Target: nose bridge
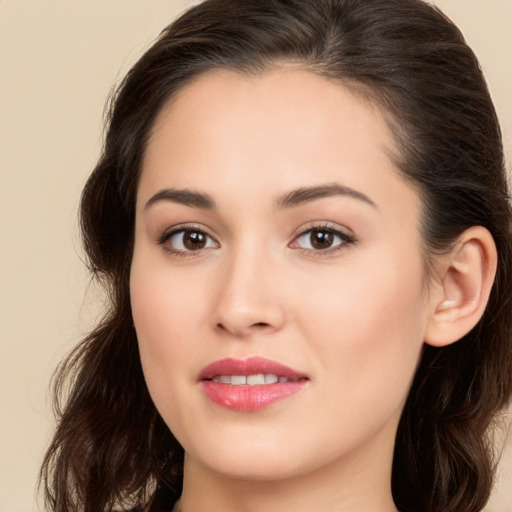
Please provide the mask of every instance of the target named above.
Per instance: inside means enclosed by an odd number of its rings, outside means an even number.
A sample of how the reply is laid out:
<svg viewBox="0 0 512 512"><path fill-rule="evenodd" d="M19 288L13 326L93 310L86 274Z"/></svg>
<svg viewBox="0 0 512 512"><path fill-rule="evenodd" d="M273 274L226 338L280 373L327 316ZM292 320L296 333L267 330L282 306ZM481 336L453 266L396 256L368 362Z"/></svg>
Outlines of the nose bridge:
<svg viewBox="0 0 512 512"><path fill-rule="evenodd" d="M225 257L218 280L218 290L215 307L214 320L215 326L236 336L245 336L256 331L273 331L281 328L284 320L284 310L273 283L272 277L277 270L276 266L264 244L259 244L253 239L238 242Z"/></svg>

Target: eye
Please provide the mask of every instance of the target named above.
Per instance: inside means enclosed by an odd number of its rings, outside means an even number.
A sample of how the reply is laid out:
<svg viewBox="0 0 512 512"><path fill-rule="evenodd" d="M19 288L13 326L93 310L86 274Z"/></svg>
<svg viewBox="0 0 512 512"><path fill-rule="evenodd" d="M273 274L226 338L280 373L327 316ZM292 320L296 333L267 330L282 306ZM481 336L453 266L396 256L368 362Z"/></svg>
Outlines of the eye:
<svg viewBox="0 0 512 512"><path fill-rule="evenodd" d="M314 227L303 232L292 242L291 247L304 249L317 252L331 252L340 249L347 244L350 244L354 242L354 238L351 236L339 230L328 227Z"/></svg>
<svg viewBox="0 0 512 512"><path fill-rule="evenodd" d="M179 228L165 233L158 241L159 244L165 246L166 250L172 253L182 255L186 255L187 253L196 252L206 249L219 247L219 245L215 240L202 230L191 228Z"/></svg>

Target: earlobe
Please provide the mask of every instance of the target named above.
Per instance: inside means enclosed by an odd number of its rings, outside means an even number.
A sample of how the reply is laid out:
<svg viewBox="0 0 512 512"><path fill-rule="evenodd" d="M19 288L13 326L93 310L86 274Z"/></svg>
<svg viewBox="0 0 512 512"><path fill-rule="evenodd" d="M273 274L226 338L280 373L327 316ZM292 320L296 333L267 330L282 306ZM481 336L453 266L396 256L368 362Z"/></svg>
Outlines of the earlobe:
<svg viewBox="0 0 512 512"><path fill-rule="evenodd" d="M435 285L436 290L431 294L430 301L431 312L425 335L425 343L440 347L456 342L469 332L479 321L485 310L495 277L497 261L497 253L494 241L488 230L480 226L474 226L464 232L457 243L449 254L443 256Z"/></svg>

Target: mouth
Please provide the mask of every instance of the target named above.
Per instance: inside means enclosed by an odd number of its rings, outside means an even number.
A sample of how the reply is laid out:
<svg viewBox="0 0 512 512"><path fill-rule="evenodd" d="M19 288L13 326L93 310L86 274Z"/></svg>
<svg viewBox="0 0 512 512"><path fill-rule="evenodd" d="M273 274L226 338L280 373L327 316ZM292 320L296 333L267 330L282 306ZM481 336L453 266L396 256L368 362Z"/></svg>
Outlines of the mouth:
<svg viewBox="0 0 512 512"><path fill-rule="evenodd" d="M298 382L283 376L279 376L275 374L263 374L242 375L217 375L210 379L211 381L234 386L247 385L251 386L258 385L274 384L277 383Z"/></svg>
<svg viewBox="0 0 512 512"><path fill-rule="evenodd" d="M200 374L198 380L205 395L214 403L230 410L243 411L256 411L270 406L301 391L309 380L306 375L274 361L265 358L253 357L245 360L228 358L214 362L203 369Z"/></svg>

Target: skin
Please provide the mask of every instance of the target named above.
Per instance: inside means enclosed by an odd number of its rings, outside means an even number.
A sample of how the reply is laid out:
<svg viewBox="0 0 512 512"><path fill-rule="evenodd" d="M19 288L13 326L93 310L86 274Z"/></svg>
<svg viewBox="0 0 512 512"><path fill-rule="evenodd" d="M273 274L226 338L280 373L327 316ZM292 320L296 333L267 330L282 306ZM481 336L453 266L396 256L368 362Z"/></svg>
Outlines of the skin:
<svg viewBox="0 0 512 512"><path fill-rule="evenodd" d="M392 456L397 425L434 309L427 288L419 229L421 201L413 188L399 175L390 157L395 145L379 110L338 84L301 70L280 69L249 77L225 71L206 74L184 88L161 112L147 147L137 197L135 243L131 274L131 301L145 377L156 407L185 450L185 479L181 504L183 512L319 510L394 512L390 488ZM308 380L300 392L257 412L231 411L209 401L197 380L203 367L226 356L243 359L252 356L267 357L307 374ZM336 194L285 207L275 202L299 187L323 186L336 183L357 194ZM207 193L216 204L210 209L155 196L165 188ZM327 227L347 235L353 242L334 237L330 250L319 250L310 245L310 229ZM163 241L163 234L182 227L209 235L204 249L186 250L179 233Z"/></svg>

